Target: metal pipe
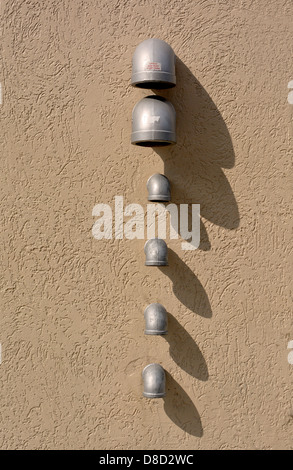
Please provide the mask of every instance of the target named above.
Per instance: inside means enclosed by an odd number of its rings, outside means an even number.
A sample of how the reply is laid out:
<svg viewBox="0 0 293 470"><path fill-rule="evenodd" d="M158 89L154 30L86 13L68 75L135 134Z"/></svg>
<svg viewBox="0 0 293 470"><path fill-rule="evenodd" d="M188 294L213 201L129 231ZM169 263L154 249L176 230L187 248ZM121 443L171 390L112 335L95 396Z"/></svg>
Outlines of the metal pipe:
<svg viewBox="0 0 293 470"><path fill-rule="evenodd" d="M164 146L176 143L176 113L174 107L169 101L162 97L153 95L142 98L134 107L132 113L132 125L131 144L148 147L159 146Z"/></svg>
<svg viewBox="0 0 293 470"><path fill-rule="evenodd" d="M143 396L149 398L160 398L164 397L166 393L165 390L165 372L161 365L153 363L146 366L143 371L142 374L144 387L143 392Z"/></svg>
<svg viewBox="0 0 293 470"><path fill-rule="evenodd" d="M168 266L168 249L166 244L163 239L156 238L152 238L146 242L144 247L144 251L146 256L145 266Z"/></svg>
<svg viewBox="0 0 293 470"><path fill-rule="evenodd" d="M151 201L157 202L164 201L162 202L170 201L171 198L170 185L168 178L166 176L157 173L153 175L148 179L147 184L148 196L148 200Z"/></svg>
<svg viewBox="0 0 293 470"><path fill-rule="evenodd" d="M168 323L167 312L165 308L159 303L152 303L146 307L144 312L145 324L145 329L144 333L147 335L166 335L168 332Z"/></svg>
<svg viewBox="0 0 293 470"><path fill-rule="evenodd" d="M176 85L175 64L176 57L172 48L165 41L158 39L152 38L144 41L137 46L134 52L132 62L132 71L131 84L136 87L154 89L164 89L173 87Z"/></svg>

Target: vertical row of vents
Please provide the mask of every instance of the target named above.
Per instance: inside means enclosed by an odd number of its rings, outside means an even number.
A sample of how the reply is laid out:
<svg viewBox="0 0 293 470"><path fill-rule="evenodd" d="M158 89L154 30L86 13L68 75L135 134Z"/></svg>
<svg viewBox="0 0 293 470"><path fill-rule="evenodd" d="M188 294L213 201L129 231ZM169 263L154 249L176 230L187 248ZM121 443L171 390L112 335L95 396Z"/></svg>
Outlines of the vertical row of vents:
<svg viewBox="0 0 293 470"><path fill-rule="evenodd" d="M131 144L145 147L161 147L176 144L176 113L172 104L163 97L156 95L151 95L145 97L136 104L132 112L132 123ZM171 47L164 41L157 39L148 39L139 44L133 55L131 84L138 88L160 90L174 87L176 83L175 66L175 54ZM142 372L144 386L143 395L148 398L157 398L165 396L165 371L160 364L153 363L146 366ZM152 303L144 311L146 335L164 335L168 333L168 321L166 309L160 303ZM144 248L146 257L145 266L168 266L168 249L164 239L154 238L147 241ZM156 202L167 202L171 200L170 184L168 178L161 174L154 174L147 180L148 200Z"/></svg>

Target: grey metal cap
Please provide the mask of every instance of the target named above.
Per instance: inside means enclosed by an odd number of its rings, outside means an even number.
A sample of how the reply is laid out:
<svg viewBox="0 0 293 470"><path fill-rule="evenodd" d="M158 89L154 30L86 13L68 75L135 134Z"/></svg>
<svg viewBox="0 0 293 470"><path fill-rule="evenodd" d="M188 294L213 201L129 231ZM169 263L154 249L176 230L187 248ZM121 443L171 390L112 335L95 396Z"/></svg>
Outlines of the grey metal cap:
<svg viewBox="0 0 293 470"><path fill-rule="evenodd" d="M154 89L164 89L173 87L176 85L175 64L176 57L172 48L163 40L152 38L144 41L137 46L134 53L132 63L132 71L131 84L136 87Z"/></svg>
<svg viewBox="0 0 293 470"><path fill-rule="evenodd" d="M142 373L143 381L144 385L143 396L149 398L160 398L164 397L166 393L165 390L165 372L162 366L158 364L153 363L146 366Z"/></svg>
<svg viewBox="0 0 293 470"><path fill-rule="evenodd" d="M149 201L170 201L171 197L170 188L170 184L168 179L166 176L157 173L153 175L149 178L147 182L148 198Z"/></svg>
<svg viewBox="0 0 293 470"><path fill-rule="evenodd" d="M149 240L145 243L144 250L146 257L145 266L168 266L168 249L164 239L154 238Z"/></svg>
<svg viewBox="0 0 293 470"><path fill-rule="evenodd" d="M174 107L169 101L162 97L153 95L142 98L134 107L132 113L132 125L131 144L148 147L159 146L164 146L176 143L176 113Z"/></svg>
<svg viewBox="0 0 293 470"><path fill-rule="evenodd" d="M145 324L145 329L144 333L147 335L164 335L168 333L168 325L167 312L165 308L159 303L152 303L146 307L144 312Z"/></svg>

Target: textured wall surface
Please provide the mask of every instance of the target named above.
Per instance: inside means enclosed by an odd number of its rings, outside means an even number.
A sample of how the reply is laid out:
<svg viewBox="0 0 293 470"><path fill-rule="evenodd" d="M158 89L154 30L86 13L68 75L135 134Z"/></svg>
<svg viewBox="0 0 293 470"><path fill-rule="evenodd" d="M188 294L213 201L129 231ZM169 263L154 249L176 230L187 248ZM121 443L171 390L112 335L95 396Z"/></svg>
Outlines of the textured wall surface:
<svg viewBox="0 0 293 470"><path fill-rule="evenodd" d="M290 234L289 204L292 193L289 177L292 154L293 107L288 101L288 82L293 79L293 0L158 0L68 1L1 1L2 64L0 74L2 88L1 121L1 194L2 260L0 334L2 361L0 368L0 448L6 449L292 449L293 415L292 390L293 365L288 363L288 342L293 339L289 277ZM201 204L201 244L196 251L181 251L181 240L166 240L170 249L170 266L164 269L144 267L143 240L95 240L92 235L94 205L101 202L114 206L114 195L123 195L125 204L135 202L147 207L146 182L153 172L165 172L172 184L172 202ZM136 45L150 36L167 40L177 55L177 87L159 94L171 100L177 111L177 145L161 150L131 146L131 109L140 98L154 92L130 87L131 59ZM150 362L160 362L167 372L167 398L151 401L142 397L141 369ZM144 336L143 310L150 302L161 302L169 312L169 335L163 337Z"/></svg>

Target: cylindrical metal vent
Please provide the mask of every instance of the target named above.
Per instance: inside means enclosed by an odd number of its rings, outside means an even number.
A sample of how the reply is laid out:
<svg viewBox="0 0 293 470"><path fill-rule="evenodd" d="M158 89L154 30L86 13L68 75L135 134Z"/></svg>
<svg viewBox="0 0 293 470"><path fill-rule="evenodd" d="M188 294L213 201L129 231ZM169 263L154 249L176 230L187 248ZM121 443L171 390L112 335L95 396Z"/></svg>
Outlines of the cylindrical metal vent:
<svg viewBox="0 0 293 470"><path fill-rule="evenodd" d="M144 251L146 255L146 259L145 264L147 266L168 266L168 249L164 239L154 238L147 241L144 247Z"/></svg>
<svg viewBox="0 0 293 470"><path fill-rule="evenodd" d="M132 64L132 71L131 84L136 87L152 89L164 89L173 87L176 85L175 64L175 60L176 58L173 50L166 42L159 39L147 39L138 45L134 52Z"/></svg>
<svg viewBox="0 0 293 470"><path fill-rule="evenodd" d="M165 372L161 365L152 363L146 366L143 371L142 374L144 386L143 392L143 396L150 398L161 398L165 396Z"/></svg>
<svg viewBox="0 0 293 470"><path fill-rule="evenodd" d="M148 147L159 146L164 146L176 143L176 113L172 104L164 98L155 95L151 95L144 98L137 103L133 109L132 114L132 125L131 144Z"/></svg>
<svg viewBox="0 0 293 470"><path fill-rule="evenodd" d="M170 201L171 197L170 189L170 185L169 181L167 177L161 174L154 174L149 178L147 182L148 198L149 201L153 201L157 202L164 201Z"/></svg>
<svg viewBox="0 0 293 470"><path fill-rule="evenodd" d="M153 303L146 307L144 312L145 324L145 329L144 333L147 335L164 335L168 333L168 327L167 312L165 308L161 304L157 303Z"/></svg>

